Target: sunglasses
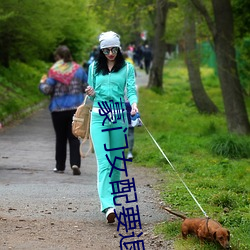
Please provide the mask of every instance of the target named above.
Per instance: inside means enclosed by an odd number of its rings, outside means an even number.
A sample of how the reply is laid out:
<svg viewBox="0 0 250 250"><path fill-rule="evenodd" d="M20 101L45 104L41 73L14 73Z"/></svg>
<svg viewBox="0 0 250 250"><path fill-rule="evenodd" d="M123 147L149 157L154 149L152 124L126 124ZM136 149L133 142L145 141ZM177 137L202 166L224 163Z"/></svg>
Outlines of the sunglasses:
<svg viewBox="0 0 250 250"><path fill-rule="evenodd" d="M104 55L109 55L109 54L111 50L112 54L117 54L118 50L118 47L114 47L110 49L106 48L102 49Z"/></svg>

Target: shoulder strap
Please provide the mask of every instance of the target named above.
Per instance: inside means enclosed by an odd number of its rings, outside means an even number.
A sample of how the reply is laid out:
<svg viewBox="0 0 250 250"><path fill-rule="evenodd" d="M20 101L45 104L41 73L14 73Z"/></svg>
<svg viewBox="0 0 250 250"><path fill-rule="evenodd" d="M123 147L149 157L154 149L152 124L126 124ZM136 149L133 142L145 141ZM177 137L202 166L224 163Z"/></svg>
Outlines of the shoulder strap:
<svg viewBox="0 0 250 250"><path fill-rule="evenodd" d="M129 66L127 62L126 63L126 80L125 84L124 93L125 100L127 100L127 96L126 98L127 94L127 86L128 74Z"/></svg>
<svg viewBox="0 0 250 250"><path fill-rule="evenodd" d="M128 68L129 70L128 66L129 68L127 61L126 64L126 84L127 86L128 73Z"/></svg>
<svg viewBox="0 0 250 250"><path fill-rule="evenodd" d="M84 138L80 144L79 150L80 152L81 157L84 158L91 152L94 153L93 143L91 137L88 138L90 139ZM83 148L84 144L88 141L89 141L89 145L88 149L86 153L84 153Z"/></svg>
<svg viewBox="0 0 250 250"><path fill-rule="evenodd" d="M84 97L83 105L85 105L87 100L88 96L89 95L85 94L85 99Z"/></svg>
<svg viewBox="0 0 250 250"><path fill-rule="evenodd" d="M88 133L86 133L85 137L81 139L83 140L81 141L79 149L81 157L83 158L87 157L87 156L90 152L94 153L93 143L89 132L90 126L90 115L88 116L87 129ZM89 141L89 146L86 152L85 154L83 148L84 144L88 141Z"/></svg>
<svg viewBox="0 0 250 250"><path fill-rule="evenodd" d="M95 62L94 60L92 67L92 80L93 86L94 84L94 70ZM95 87L96 86L94 86L94 87Z"/></svg>
<svg viewBox="0 0 250 250"><path fill-rule="evenodd" d="M94 153L93 145L92 140L90 134L90 115L88 115L87 126L86 131L87 131L84 138L80 138L81 141L80 142L79 151L82 158L88 157L87 156L90 152ZM89 142L89 146L86 152L86 154L83 149L84 143L85 145L88 140ZM86 105L86 101L88 97L88 96L86 93L82 106Z"/></svg>
<svg viewBox="0 0 250 250"><path fill-rule="evenodd" d="M129 68L127 61L126 63L126 76L125 81L126 79L125 84L125 86L124 91L126 95L127 92L127 87L128 73L128 66Z"/></svg>

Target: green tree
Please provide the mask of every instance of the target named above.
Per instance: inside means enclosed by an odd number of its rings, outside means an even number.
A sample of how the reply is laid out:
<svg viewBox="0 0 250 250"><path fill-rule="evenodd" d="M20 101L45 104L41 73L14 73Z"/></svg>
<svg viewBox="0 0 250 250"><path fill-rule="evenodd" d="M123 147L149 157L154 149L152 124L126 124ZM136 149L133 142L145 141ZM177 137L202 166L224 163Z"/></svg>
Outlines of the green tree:
<svg viewBox="0 0 250 250"><path fill-rule="evenodd" d="M250 6L250 1L246 0L232 0L232 7L234 18L235 30L235 34L237 40L237 38L241 38L241 39L245 37L250 36L250 13L247 11L245 10L249 10Z"/></svg>
<svg viewBox="0 0 250 250"><path fill-rule="evenodd" d="M102 31L112 30L116 32L121 35L121 39L123 48L130 42L134 42L138 44L142 42L140 35L141 31L146 30L151 38L152 33L152 29L154 10L154 0L143 0L139 1L129 0L125 0L119 1L115 0L111 0L107 2L106 0L93 0L92 4L98 20L98 23L102 25Z"/></svg>
<svg viewBox="0 0 250 250"><path fill-rule="evenodd" d="M216 106L211 100L207 94L203 85L200 72L200 56L197 47L196 39L197 41L196 32L196 23L195 23L197 19L195 14L195 10L191 3L187 2L185 5L185 10L184 15L185 15L184 38L185 44L184 48L185 52L185 56L188 71L190 86L194 101L199 112L203 113L207 113L209 114L218 112L218 108Z"/></svg>
<svg viewBox="0 0 250 250"><path fill-rule="evenodd" d="M218 73L221 86L224 105L228 129L231 132L239 134L250 134L250 125L246 108L242 89L239 78L236 60L235 44L234 39L234 33L233 26L234 28L232 8L229 0L211 0L212 4L214 16L212 17L203 3L199 0L191 0L194 5L197 9L204 17L212 35L216 56L218 68Z"/></svg>
<svg viewBox="0 0 250 250"><path fill-rule="evenodd" d="M94 13L88 9L88 1L83 0L67 2L60 0L55 1L41 0L34 1L30 0L23 1L11 0L2 0L0 3L0 9L4 18L0 18L0 63L8 68L10 60L17 59L26 62L36 59L48 60L51 54L58 45L64 43L72 50L73 56L80 60L83 56L83 51L91 49L95 36L95 21L94 16L89 16Z"/></svg>
<svg viewBox="0 0 250 250"><path fill-rule="evenodd" d="M166 25L167 15L170 8L174 8L177 7L176 3L168 1L169 0L157 0L156 3L155 24L154 30L155 30L153 47L154 51L154 55L152 65L150 72L148 87L156 87L160 89L162 89L163 85L163 70L165 58L166 50L166 43L164 38L166 30Z"/></svg>
<svg viewBox="0 0 250 250"><path fill-rule="evenodd" d="M46 48L51 47L55 42L57 33L57 29L53 30L53 36L47 27L49 27L49 18L44 18L45 14L50 15L51 8L42 2L38 0L36 3L36 7L34 10L34 2L30 0L24 1L7 0L3 0L0 4L3 13L13 13L3 21L0 21L0 51L5 55L1 58L1 62L4 66L8 67L10 59L20 59L18 60L26 61L35 56L37 57L38 51L46 52Z"/></svg>
<svg viewBox="0 0 250 250"><path fill-rule="evenodd" d="M244 88L245 94L250 95L250 81L249 83L250 75L250 20L250 13L247 11L250 7L250 1L246 0L233 0L232 3L233 12L234 18L234 25L236 40L236 46L238 54L237 55L238 67L240 76L241 84Z"/></svg>

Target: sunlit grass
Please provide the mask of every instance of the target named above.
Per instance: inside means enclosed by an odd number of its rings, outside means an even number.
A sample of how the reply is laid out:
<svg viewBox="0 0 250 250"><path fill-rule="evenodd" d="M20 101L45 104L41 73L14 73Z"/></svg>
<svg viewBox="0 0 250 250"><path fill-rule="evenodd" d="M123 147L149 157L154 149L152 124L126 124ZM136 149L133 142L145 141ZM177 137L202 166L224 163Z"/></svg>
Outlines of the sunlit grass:
<svg viewBox="0 0 250 250"><path fill-rule="evenodd" d="M212 69L206 68L201 69L203 83L209 96L219 109L221 113L214 115L201 115L197 110L193 101L188 81L187 70L181 60L169 61L164 70L164 93L160 94L145 88L139 89L140 100L139 107L142 119L144 123L172 164L174 171L143 127L136 128L135 133L134 164L158 168L164 181L156 187L160 190L163 201L174 209L185 213L191 217L201 217L203 214L178 177L183 179L207 214L214 219L220 222L231 231L231 242L233 249L250 249L249 237L246 237L246 233L249 229L250 221L249 206L250 202L249 195L249 184L250 161L247 147L250 143L250 137L232 136L228 134L226 121L219 82ZM159 225L155 231L163 233L166 238L176 238L175 249L201 249L199 242L195 239L189 244L176 236L181 233L177 228L180 223L179 219L175 221ZM218 249L214 244L205 244L203 249ZM232 137L233 143L226 143ZM233 157L236 153L238 157Z"/></svg>

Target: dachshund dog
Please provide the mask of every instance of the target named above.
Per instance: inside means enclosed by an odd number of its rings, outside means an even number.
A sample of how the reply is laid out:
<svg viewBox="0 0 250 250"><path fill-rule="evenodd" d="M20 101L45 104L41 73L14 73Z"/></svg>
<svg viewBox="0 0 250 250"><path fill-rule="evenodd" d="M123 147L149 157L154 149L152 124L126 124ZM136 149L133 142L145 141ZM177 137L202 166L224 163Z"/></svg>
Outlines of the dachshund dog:
<svg viewBox="0 0 250 250"><path fill-rule="evenodd" d="M183 222L181 227L182 235L183 239L187 239L187 235L190 234L196 235L200 240L200 241L204 241L205 240L218 242L223 248L224 249L231 249L229 242L230 238L230 233L227 229L222 227L220 223L209 218L187 218L187 217L183 215L173 211L165 207L162 208L174 215L183 219Z"/></svg>

